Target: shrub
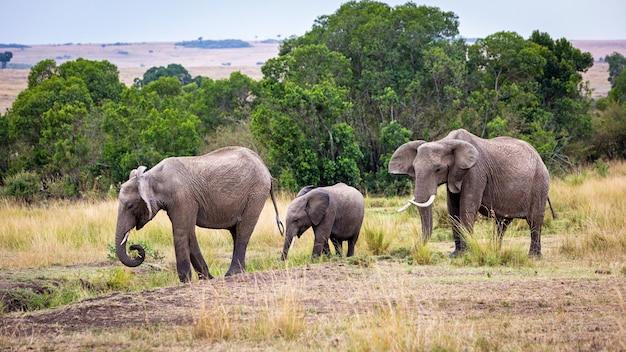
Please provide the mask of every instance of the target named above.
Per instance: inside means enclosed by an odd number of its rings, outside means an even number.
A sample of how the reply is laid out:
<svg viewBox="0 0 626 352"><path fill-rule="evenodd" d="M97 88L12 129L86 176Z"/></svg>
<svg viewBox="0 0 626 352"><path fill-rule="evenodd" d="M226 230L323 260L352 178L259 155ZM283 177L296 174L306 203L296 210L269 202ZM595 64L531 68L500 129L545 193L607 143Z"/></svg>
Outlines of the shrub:
<svg viewBox="0 0 626 352"><path fill-rule="evenodd" d="M11 176L7 176L4 181L4 186L0 193L2 195L20 201L30 203L41 198L41 182L39 177L36 173L23 171Z"/></svg>

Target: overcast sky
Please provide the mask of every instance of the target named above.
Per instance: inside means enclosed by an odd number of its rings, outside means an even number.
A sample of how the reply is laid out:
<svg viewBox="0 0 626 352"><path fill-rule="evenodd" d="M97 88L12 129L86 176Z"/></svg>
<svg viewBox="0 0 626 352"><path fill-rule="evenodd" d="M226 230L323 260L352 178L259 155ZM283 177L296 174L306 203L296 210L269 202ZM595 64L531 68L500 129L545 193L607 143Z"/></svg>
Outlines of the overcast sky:
<svg viewBox="0 0 626 352"><path fill-rule="evenodd" d="M0 0L1 20L0 43L37 44L94 43L172 41L192 40L202 37L206 39L241 39L245 40L286 38L292 35L299 36L310 30L317 16L333 14L346 0L204 0L105 0ZM626 0L424 0L412 1L418 5L436 6L445 11L452 11L459 16L461 35L466 38L483 37L503 30L516 32L527 39L535 28L548 34L555 39L564 37L569 40L582 39L626 39ZM409 1L381 0L393 7Z"/></svg>

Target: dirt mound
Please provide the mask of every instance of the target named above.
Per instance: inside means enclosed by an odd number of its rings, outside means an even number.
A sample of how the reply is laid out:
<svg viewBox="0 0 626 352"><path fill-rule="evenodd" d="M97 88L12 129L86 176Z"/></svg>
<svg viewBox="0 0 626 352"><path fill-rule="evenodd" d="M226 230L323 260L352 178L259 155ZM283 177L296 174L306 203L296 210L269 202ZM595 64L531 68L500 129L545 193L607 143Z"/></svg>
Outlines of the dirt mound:
<svg viewBox="0 0 626 352"><path fill-rule="evenodd" d="M261 311L271 309L290 298L306 312L306 319L312 321L373 312L381 307L401 305L416 310L423 319L453 320L463 318L495 316L510 320L564 341L579 341L581 346L591 341L598 343L622 333L626 322L623 297L626 292L626 281L618 275L597 275L591 269L588 278L572 278L567 274L542 277L533 269L462 268L448 267L414 266L388 261L380 260L366 268L345 263L326 263L269 272L257 272L135 293L119 293L86 300L67 306L45 311L10 315L0 318L0 333L14 337L80 332L95 329L113 329L129 327L172 326L190 325L197 321L200 314L208 314L221 308L243 312L242 316L253 316Z"/></svg>

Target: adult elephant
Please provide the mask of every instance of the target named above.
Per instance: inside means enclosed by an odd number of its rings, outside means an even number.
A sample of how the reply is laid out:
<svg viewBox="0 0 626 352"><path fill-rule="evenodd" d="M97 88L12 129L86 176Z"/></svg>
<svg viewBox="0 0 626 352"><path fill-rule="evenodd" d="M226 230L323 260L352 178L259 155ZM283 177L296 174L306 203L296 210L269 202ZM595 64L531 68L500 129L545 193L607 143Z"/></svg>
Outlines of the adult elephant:
<svg viewBox="0 0 626 352"><path fill-rule="evenodd" d="M201 280L212 278L197 241L195 230L195 226L214 229L228 229L232 235L234 246L231 263L226 276L243 272L245 268L245 256L248 243L268 195L270 195L275 209L279 232L283 233L274 194L271 175L260 157L254 151L241 147L225 147L202 156L174 157L165 159L148 171L142 166L132 171L129 180L122 185L120 190L117 223L115 240L117 256L124 265L132 267L140 265L144 259L144 249L135 244L129 248L139 252L138 257L132 258L127 254L126 243L131 228L140 229L162 209L166 211L172 223L177 272L181 282L191 281L191 264Z"/></svg>
<svg viewBox="0 0 626 352"><path fill-rule="evenodd" d="M333 243L337 255L342 255L342 241L348 241L347 256L353 256L355 244L358 238L364 215L364 199L361 193L356 189L343 183L339 183L332 186L316 188L309 186L302 189L288 207L286 219L286 232L281 260L285 260L296 236L300 237L308 228L313 227L315 240L312 252L312 258L318 257L323 253L329 255L330 249L328 243L329 239Z"/></svg>
<svg viewBox="0 0 626 352"><path fill-rule="evenodd" d="M461 129L451 132L441 140L430 142L419 140L405 143L395 151L389 163L389 172L393 174L406 174L415 179L414 197L401 211L405 210L412 204L418 206L422 223L422 234L424 242L428 240L432 232L432 205L439 185L447 183L447 209L453 224L453 230L455 249L451 256L455 257L466 250L466 244L461 233L463 229L471 233L477 212L495 218L499 241L513 218L526 219L531 231L530 256L541 257L541 230L548 198L550 176L540 156L531 145L523 141L509 137L499 137L491 139L483 139Z"/></svg>

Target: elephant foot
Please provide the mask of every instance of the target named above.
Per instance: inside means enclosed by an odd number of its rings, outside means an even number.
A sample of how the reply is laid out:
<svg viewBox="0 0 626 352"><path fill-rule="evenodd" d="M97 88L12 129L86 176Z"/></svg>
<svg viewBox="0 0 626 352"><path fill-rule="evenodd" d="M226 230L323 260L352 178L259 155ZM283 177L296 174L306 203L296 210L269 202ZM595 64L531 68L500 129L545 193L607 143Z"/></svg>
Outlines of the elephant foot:
<svg viewBox="0 0 626 352"><path fill-rule="evenodd" d="M226 276L230 276L243 273L245 271L239 268L235 269L230 268L225 275Z"/></svg>
<svg viewBox="0 0 626 352"><path fill-rule="evenodd" d="M214 277L209 273L208 273L205 275L201 273L198 273L198 276L199 280L204 280L213 279Z"/></svg>
<svg viewBox="0 0 626 352"><path fill-rule="evenodd" d="M541 259L542 258L542 254L540 250L539 251L535 250L530 250L528 254L528 257L537 259Z"/></svg>
<svg viewBox="0 0 626 352"><path fill-rule="evenodd" d="M466 251L466 249L458 250L460 249L456 249L450 254L450 258L456 258L462 256Z"/></svg>

